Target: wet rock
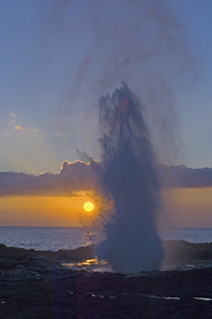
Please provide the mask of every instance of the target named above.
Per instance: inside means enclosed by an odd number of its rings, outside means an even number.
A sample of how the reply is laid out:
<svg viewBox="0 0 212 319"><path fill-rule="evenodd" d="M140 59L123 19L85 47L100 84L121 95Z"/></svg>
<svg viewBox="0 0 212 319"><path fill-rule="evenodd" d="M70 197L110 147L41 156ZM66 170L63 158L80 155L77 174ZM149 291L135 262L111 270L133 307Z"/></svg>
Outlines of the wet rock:
<svg viewBox="0 0 212 319"><path fill-rule="evenodd" d="M185 271L177 270L146 272L142 272L136 276L128 276L116 273L93 273L72 271L62 266L60 261L61 255L57 260L54 254L48 257L35 251L28 251L8 248L1 245L0 250L0 318L9 319L44 319L95 318L162 318L212 318L212 292L211 288L212 268L197 268ZM69 258L73 256L70 252Z"/></svg>
<svg viewBox="0 0 212 319"><path fill-rule="evenodd" d="M61 249L56 252L48 251L38 251L39 254L46 257L50 258L54 258L64 263L66 262L75 261L79 261L89 259L91 259L93 255L95 245L88 245L90 246L81 247L71 250L67 250Z"/></svg>

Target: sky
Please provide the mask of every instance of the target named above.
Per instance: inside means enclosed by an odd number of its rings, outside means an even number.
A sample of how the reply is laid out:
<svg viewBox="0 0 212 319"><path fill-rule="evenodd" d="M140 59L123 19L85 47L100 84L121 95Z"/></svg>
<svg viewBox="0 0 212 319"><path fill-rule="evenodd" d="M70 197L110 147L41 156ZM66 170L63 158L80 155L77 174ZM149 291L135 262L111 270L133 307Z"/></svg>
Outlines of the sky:
<svg viewBox="0 0 212 319"><path fill-rule="evenodd" d="M212 4L210 0L160 0L107 0L103 1L91 0L1 0L0 5L0 42L1 46L0 63L0 188L0 225L79 225L76 211L81 212L82 203L76 205L77 197L73 195L74 189L69 190L68 194L61 191L61 185L58 181L62 172L67 171L71 162L84 159L83 151L99 162L100 154L98 142L100 135L98 124L98 101L101 96L112 92L124 81L139 99L156 155L157 163L172 165L183 165L194 173L198 172L205 173L204 167L212 168L212 133L211 126L212 110L211 106L212 96L212 44L211 40L212 20ZM170 213L170 225L212 227L211 208L211 184L203 176L204 183L196 182L190 185L164 186L163 195L165 205ZM43 192L38 193L37 186L29 186L28 178L39 184L41 178L55 178L54 184L59 185L54 191L49 189L49 182L43 186ZM61 205L58 211L69 211L68 196L71 209L70 220L66 220L67 212L56 218L54 206ZM44 210L38 216L35 212L39 210L42 201ZM188 207L193 214L193 220L186 214ZM82 183L75 190L84 189L84 177ZM51 210L47 204L49 197L54 198L51 202ZM35 209L30 214L29 201ZM20 197L28 196L21 204ZM14 173L5 177L5 171ZM31 187L32 192L26 192Z"/></svg>

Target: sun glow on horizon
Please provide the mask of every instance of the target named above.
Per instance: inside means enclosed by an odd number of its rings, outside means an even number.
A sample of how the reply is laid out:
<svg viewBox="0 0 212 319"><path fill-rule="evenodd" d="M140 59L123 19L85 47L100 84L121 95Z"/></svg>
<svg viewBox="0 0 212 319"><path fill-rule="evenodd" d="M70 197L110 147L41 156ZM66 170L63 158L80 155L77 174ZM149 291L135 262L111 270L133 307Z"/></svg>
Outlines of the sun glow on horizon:
<svg viewBox="0 0 212 319"><path fill-rule="evenodd" d="M78 197L54 196L10 196L6 197L0 197L0 218L1 226L15 226L56 227L81 227L80 223L79 218L84 200Z"/></svg>
<svg viewBox="0 0 212 319"><path fill-rule="evenodd" d="M94 204L93 203L89 201L90 202L85 202L83 206L83 209L87 212L92 212L94 208Z"/></svg>

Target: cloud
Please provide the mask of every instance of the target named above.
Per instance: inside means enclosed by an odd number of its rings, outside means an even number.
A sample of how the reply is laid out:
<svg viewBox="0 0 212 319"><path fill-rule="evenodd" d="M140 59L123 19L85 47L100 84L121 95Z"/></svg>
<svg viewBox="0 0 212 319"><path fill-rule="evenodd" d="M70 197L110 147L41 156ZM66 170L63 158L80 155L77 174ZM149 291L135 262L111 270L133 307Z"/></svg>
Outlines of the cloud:
<svg viewBox="0 0 212 319"><path fill-rule="evenodd" d="M176 188L174 187L183 188L195 188L208 187L212 187L212 168L201 168L195 169L189 168L183 165L170 166L168 165L161 164L156 166L159 178L160 181L163 188Z"/></svg>
<svg viewBox="0 0 212 319"><path fill-rule="evenodd" d="M34 196L74 196L79 191L84 191L95 190L100 191L102 172L101 164L94 160L91 160L88 164L84 162L78 161L71 163L64 161L61 170L58 174L47 173L43 173L39 175L31 175L21 172L17 173L13 172L0 172L0 196L17 196L15 195L25 196L29 195ZM207 168L195 169L189 168L183 165L171 166L160 164L156 166L156 167L161 185L164 188L191 188L212 187L212 168Z"/></svg>
<svg viewBox="0 0 212 319"><path fill-rule="evenodd" d="M13 118L9 123L9 125L14 125L16 122L16 117L15 113L11 112L10 113L11 117Z"/></svg>
<svg viewBox="0 0 212 319"><path fill-rule="evenodd" d="M12 119L8 124L9 126L13 126L14 130L19 131L23 131L38 132L38 129L34 128L25 127L21 125L17 125L16 122L16 114L12 112L10 112L10 117L11 115Z"/></svg>
<svg viewBox="0 0 212 319"><path fill-rule="evenodd" d="M29 130L29 128L24 128L20 125L14 125L14 129L20 131Z"/></svg>
<svg viewBox="0 0 212 319"><path fill-rule="evenodd" d="M57 174L48 173L44 173L39 175L31 175L21 172L17 173L13 172L0 172L0 196L32 195L41 196L73 196L77 191L84 190L84 191L97 189L100 181L101 175L101 171L100 164L93 159L90 163L88 163L77 161L73 163L70 163L66 161L63 163L61 171Z"/></svg>
<svg viewBox="0 0 212 319"><path fill-rule="evenodd" d="M10 115L14 118L16 118L16 114L12 112L10 112Z"/></svg>
<svg viewBox="0 0 212 319"><path fill-rule="evenodd" d="M27 127L23 127L22 125L14 125L14 129L18 131L27 131L34 132L38 132L38 129L35 128L31 129Z"/></svg>

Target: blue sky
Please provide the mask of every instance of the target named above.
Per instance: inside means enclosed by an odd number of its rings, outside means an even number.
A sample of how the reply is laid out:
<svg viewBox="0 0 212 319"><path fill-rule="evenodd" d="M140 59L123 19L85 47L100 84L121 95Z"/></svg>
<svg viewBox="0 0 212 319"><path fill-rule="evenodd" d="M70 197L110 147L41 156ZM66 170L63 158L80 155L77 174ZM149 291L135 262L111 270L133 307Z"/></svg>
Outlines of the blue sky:
<svg viewBox="0 0 212 319"><path fill-rule="evenodd" d="M211 36L212 24L211 20L212 8L212 2L207 0L203 1L193 0L195 1L184 1L186 11L183 15L187 21L188 31L194 52L195 52L199 60L199 71L196 82L192 90L185 93L181 102L181 105L183 109L182 116L182 133L184 142L186 146L186 152L185 161L188 166L198 167L211 166L211 155L212 137L211 122L212 112L211 103L212 67L212 47Z"/></svg>
<svg viewBox="0 0 212 319"><path fill-rule="evenodd" d="M142 102L144 115L146 119L152 141L160 162L172 164L183 164L191 168L212 167L212 131L211 127L212 109L211 105L212 91L212 43L211 39L212 25L212 2L208 0L135 1L119 0L108 1L86 0L79 1L1 0L0 5L0 41L1 45L0 68L0 171L10 170L38 174L42 172L59 172L63 160L72 161L78 159L77 148L98 159L99 155L98 142L99 135L98 120L98 100L102 94L113 91L124 80Z"/></svg>

